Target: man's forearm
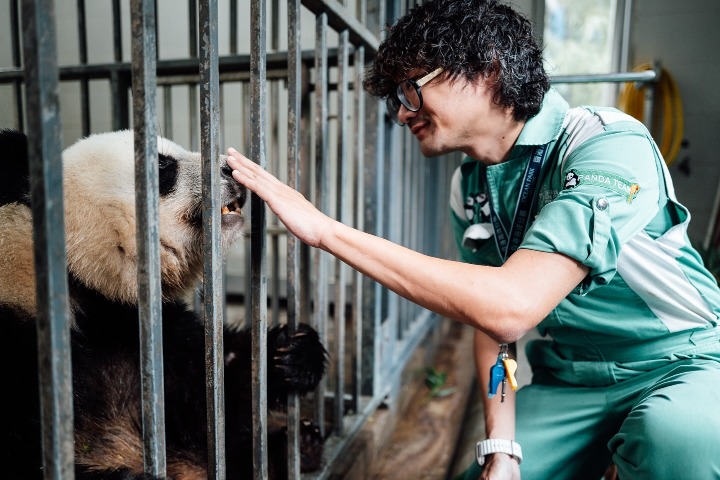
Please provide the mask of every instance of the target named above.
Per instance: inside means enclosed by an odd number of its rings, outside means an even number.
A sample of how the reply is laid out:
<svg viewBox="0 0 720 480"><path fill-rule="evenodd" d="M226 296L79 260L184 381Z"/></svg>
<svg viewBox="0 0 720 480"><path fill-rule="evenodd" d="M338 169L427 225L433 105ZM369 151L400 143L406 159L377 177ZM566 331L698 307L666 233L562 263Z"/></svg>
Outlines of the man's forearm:
<svg viewBox="0 0 720 480"><path fill-rule="evenodd" d="M488 384L490 376L490 368L496 362L499 351L499 345L491 338L480 331L476 331L474 342L475 362L483 400L485 423L485 427L487 438L493 438L515 440L515 393L507 383L505 401L501 402L500 387L497 394L492 398L488 398ZM515 356L513 351L510 356Z"/></svg>

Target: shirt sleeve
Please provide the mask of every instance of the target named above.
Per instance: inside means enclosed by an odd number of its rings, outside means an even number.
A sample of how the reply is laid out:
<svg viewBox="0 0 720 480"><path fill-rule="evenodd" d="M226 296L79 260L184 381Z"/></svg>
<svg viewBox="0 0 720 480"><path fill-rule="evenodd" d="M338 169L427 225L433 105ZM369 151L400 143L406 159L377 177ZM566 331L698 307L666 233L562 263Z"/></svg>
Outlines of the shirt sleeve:
<svg viewBox="0 0 720 480"><path fill-rule="evenodd" d="M659 161L663 161L653 141L643 130L630 125L626 128L616 125L582 143L569 154L559 171L562 176L559 195L542 209L529 229L520 248L565 254L590 268L588 278L579 286L581 295L610 282L616 273L618 257L624 243L641 231L658 214L661 192L665 194L664 184L660 184Z"/></svg>

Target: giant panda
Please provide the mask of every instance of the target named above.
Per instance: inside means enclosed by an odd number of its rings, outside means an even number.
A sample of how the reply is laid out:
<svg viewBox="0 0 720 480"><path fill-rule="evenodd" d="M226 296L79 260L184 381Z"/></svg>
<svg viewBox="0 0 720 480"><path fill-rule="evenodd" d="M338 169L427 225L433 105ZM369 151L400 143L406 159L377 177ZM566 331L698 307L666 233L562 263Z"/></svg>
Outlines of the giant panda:
<svg viewBox="0 0 720 480"><path fill-rule="evenodd" d="M119 131L88 136L66 149L62 155L67 264L71 317L71 345L75 438L75 475L77 479L144 479L143 455L137 300L133 131ZM160 233L167 477L179 480L206 479L207 460L204 328L201 319L183 302L200 277L202 269L201 174L200 155L159 136L158 147L160 206ZM37 356L35 280L26 139L23 133L0 130L0 150L3 160L0 182L0 382L3 392L0 428L0 477L14 480L43 478ZM227 479L252 478L251 337L249 331L225 326L224 334ZM268 407L281 411L288 392L306 393L315 389L326 368L326 351L316 331L303 323L292 336L283 325L268 330ZM242 234L246 190L233 181L225 161L221 156L222 247L223 251ZM301 427L302 470L317 468L322 454L322 440L314 424L303 421ZM279 429L268 432L269 465L276 478L282 478L287 452L285 431Z"/></svg>

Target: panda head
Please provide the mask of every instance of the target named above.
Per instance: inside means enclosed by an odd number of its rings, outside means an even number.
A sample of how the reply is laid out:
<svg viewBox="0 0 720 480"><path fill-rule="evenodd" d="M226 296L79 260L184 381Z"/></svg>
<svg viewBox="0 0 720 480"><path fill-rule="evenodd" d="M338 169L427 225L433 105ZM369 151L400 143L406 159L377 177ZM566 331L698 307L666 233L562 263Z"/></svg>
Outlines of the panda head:
<svg viewBox="0 0 720 480"><path fill-rule="evenodd" d="M137 304L137 267L134 147L132 130L90 135L63 151L63 188L68 272L76 282L113 301L129 304ZM169 140L158 137L159 192L159 233L163 298L176 301L194 287L202 272L203 256L201 160L199 153L189 152ZM35 289L30 201L25 136L18 132L0 131L0 145L7 156L3 165L5 174L0 181L0 304L19 307L31 313L35 311ZM246 189L232 179L224 156L220 156L220 183L221 247L223 251L242 234L244 219L241 209L246 200Z"/></svg>
<svg viewBox="0 0 720 480"><path fill-rule="evenodd" d="M137 266L134 145L132 130L90 135L63 151L64 199L68 271L76 280L112 300L132 304L137 303ZM195 285L202 271L203 254L201 158L199 153L191 152L164 138L158 136L159 192L159 233L163 297L167 300L177 299ZM231 178L225 157L217 159L221 164L220 198L222 235L221 246L224 250L241 235L244 219L241 209L246 200L246 190Z"/></svg>

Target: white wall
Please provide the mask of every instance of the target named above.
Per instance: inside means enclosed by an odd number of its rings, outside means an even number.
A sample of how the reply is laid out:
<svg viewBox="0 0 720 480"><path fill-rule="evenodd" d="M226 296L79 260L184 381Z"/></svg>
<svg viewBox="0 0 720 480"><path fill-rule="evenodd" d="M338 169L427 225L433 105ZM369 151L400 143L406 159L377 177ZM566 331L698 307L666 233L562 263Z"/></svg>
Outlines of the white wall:
<svg viewBox="0 0 720 480"><path fill-rule="evenodd" d="M701 246L711 218L711 211L720 178L720 150L717 145L720 138L720 93L717 86L720 79L720 1L716 0L634 0L630 56L632 65L659 60L676 80L684 106L685 138L688 142L688 147L682 150L670 169L679 199L690 211L693 217L690 227L689 234L696 246ZM690 173L684 173L680 167L685 157Z"/></svg>

